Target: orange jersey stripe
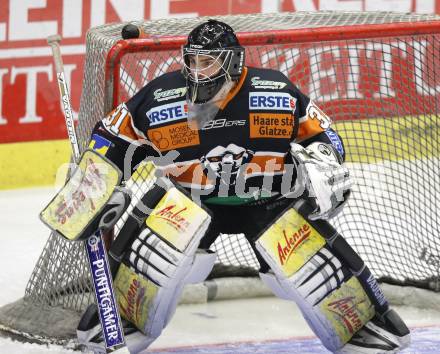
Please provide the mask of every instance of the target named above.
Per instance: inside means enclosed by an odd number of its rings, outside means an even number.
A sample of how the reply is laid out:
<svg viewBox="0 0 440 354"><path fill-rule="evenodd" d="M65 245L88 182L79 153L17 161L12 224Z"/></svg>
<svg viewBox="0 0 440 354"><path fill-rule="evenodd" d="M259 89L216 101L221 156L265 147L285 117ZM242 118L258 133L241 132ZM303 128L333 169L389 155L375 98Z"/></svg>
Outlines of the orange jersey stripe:
<svg viewBox="0 0 440 354"><path fill-rule="evenodd" d="M132 123L133 125L132 117L125 104L121 104L109 113L102 121L104 126L108 131L114 135L126 140L131 141L136 141L140 138L133 128Z"/></svg>
<svg viewBox="0 0 440 354"><path fill-rule="evenodd" d="M265 172L266 173L280 172L284 170L284 156L262 155L257 155L252 157L250 164L246 169L246 174L252 174L261 172L261 173ZM256 169L252 165L252 164L255 164Z"/></svg>
<svg viewBox="0 0 440 354"><path fill-rule="evenodd" d="M331 123L331 119L320 109L315 105L313 101L310 101L306 109L306 115L300 119L298 134L296 141L302 141L310 138L318 134L323 132L330 127Z"/></svg>
<svg viewBox="0 0 440 354"><path fill-rule="evenodd" d="M223 110L226 106L235 96L240 90L244 82L247 75L247 68L245 67L244 66L243 71L238 82L234 88L228 93L226 98L225 99L221 104L220 109Z"/></svg>
<svg viewBox="0 0 440 354"><path fill-rule="evenodd" d="M304 121L300 123L298 132L297 141L302 141L307 139L324 131L326 131L320 125L319 121L315 119L310 119L308 116L307 119Z"/></svg>
<svg viewBox="0 0 440 354"><path fill-rule="evenodd" d="M131 116L127 116L123 121L120 127L120 135L124 136L129 139L134 140L138 140L140 137L137 135L132 126L132 120Z"/></svg>

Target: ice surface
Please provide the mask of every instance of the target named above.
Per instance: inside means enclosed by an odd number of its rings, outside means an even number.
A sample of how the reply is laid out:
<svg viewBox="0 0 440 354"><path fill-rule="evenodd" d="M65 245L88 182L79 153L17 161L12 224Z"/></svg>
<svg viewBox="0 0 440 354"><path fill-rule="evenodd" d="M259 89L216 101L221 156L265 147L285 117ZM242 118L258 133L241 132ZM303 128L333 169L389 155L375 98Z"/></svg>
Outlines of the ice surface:
<svg viewBox="0 0 440 354"><path fill-rule="evenodd" d="M326 353L323 348L302 319L296 306L292 303L274 298L262 298L230 301L218 301L206 304L180 306L169 326L148 351L160 353L174 352L183 353L285 353L289 352L314 353ZM49 235L47 228L39 221L38 214L51 198L54 192L53 188L40 188L0 192L0 238L1 242L0 255L0 306L17 299L23 296L27 281ZM408 354L421 353L428 354L435 353L440 344L436 339L440 337L440 313L427 309L419 309L405 307L397 309L411 327L419 327L414 331L412 348L402 352ZM74 352L55 345L45 346L34 344L17 342L7 338L0 338L0 354L11 354L70 353Z"/></svg>

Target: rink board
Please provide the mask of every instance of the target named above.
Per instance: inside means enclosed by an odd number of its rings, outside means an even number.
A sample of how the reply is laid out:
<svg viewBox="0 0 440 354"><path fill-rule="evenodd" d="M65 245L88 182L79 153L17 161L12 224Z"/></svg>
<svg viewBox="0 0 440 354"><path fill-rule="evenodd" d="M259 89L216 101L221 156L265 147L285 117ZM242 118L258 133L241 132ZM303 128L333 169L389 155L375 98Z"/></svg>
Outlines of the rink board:
<svg viewBox="0 0 440 354"><path fill-rule="evenodd" d="M293 353L310 354L316 354L331 353L325 349L317 338L304 337L281 340L252 341L236 343L226 343L214 345L198 346L171 348L160 350L149 351L149 353L166 354L176 353L183 354L191 354L195 353L206 354L255 354L259 353L270 354L289 354ZM412 342L410 347L400 352L402 354L438 354L440 346L440 327L426 327L422 328L416 328L412 329Z"/></svg>
<svg viewBox="0 0 440 354"><path fill-rule="evenodd" d="M64 165L69 162L71 153L71 148L68 140L53 140L51 141L43 141L18 143L0 144L0 182L0 190L4 190L38 186L46 186L53 185L57 179L64 180L66 173L66 169Z"/></svg>

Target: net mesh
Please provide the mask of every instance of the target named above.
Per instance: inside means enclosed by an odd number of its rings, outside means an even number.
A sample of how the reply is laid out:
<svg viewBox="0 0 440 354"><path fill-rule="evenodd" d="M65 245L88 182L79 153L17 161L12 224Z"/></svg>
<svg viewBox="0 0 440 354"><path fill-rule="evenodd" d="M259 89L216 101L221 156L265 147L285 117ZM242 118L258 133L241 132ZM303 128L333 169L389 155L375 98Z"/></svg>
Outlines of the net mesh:
<svg viewBox="0 0 440 354"><path fill-rule="evenodd" d="M436 203L440 198L439 122L438 118L440 86L440 47L439 22L430 34L409 30L407 35L394 36L379 28L374 36L352 39L318 37L319 41L303 41L300 36L278 44L268 38L266 44L246 46L246 65L280 70L316 102L334 121L334 127L343 138L349 166L356 183L347 207L332 223L359 253L375 275L397 283L413 284L434 289L439 288L440 264L439 215ZM122 24L112 24L91 29L87 36L84 82L77 130L82 151L86 146L93 126L118 102L128 99L149 81L166 72L181 68L180 48L162 50L160 46L132 49L123 55L115 77L106 65L109 51L121 37ZM16 326L17 311L24 313L41 312L41 308L65 309L77 315L93 298L83 244L67 242L53 234L49 239L28 282L24 299L7 309L15 318L7 320L10 326ZM349 35L353 25L405 23L410 27L417 23L440 20L437 16L412 14L345 12L315 12L226 16L217 18L228 23L238 32L269 31L344 26L343 33ZM251 249L242 235L221 235L213 246L221 264L256 268L257 262ZM205 18L137 22L149 36L184 36ZM0 311L0 322L5 322L5 311Z"/></svg>

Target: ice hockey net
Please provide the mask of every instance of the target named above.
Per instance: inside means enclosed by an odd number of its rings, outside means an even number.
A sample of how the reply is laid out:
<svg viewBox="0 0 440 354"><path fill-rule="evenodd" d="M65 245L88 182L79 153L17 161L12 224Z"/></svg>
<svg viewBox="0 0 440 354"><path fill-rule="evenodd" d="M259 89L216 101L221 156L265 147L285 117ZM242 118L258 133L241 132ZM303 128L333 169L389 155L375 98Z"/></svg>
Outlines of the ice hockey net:
<svg viewBox="0 0 440 354"><path fill-rule="evenodd" d="M247 52L246 65L278 69L288 76L300 89L311 97L334 121L334 127L343 137L349 165L356 181L352 198L342 215L332 222L364 259L376 276L393 283L410 284L435 290L440 290L440 250L438 201L440 197L439 129L440 69L440 17L431 15L361 12L316 12L248 15L218 17L235 28ZM149 81L165 72L180 68L180 46L184 43L186 34L204 18L136 22L149 37L145 39L121 41L121 30L124 24L111 24L91 29L88 34L84 81L79 117L78 131L82 150L86 145L93 125L118 103L127 99ZM87 264L82 245L66 242L53 234L49 239L28 282L24 298L0 310L0 322L6 327L28 335L63 339L72 335L80 311L92 300ZM214 245L222 264L254 268L258 264L247 242L239 235L223 235Z"/></svg>

